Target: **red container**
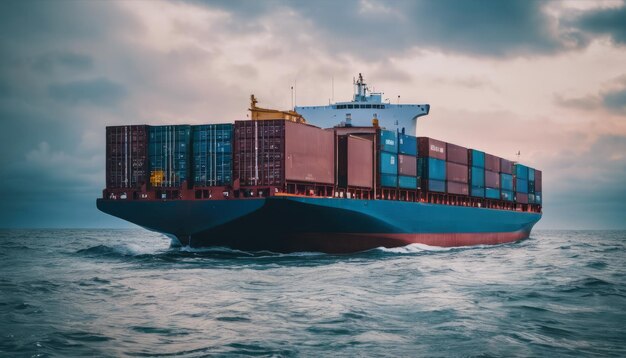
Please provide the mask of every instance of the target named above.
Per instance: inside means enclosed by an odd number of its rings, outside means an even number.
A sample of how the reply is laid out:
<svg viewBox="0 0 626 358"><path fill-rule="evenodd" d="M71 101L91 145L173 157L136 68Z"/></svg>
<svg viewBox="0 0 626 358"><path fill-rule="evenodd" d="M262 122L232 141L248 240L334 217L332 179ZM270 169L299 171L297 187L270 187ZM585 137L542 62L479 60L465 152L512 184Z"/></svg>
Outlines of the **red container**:
<svg viewBox="0 0 626 358"><path fill-rule="evenodd" d="M446 146L447 150L447 161L450 162L466 165L468 164L468 149L464 147L449 143L448 142Z"/></svg>
<svg viewBox="0 0 626 358"><path fill-rule="evenodd" d="M469 191L468 184L466 183L462 183L450 181L447 181L447 191L449 194L462 195L469 195Z"/></svg>
<svg viewBox="0 0 626 358"><path fill-rule="evenodd" d="M500 187L500 176L498 172L491 171L487 170L485 170L485 187L499 189Z"/></svg>
<svg viewBox="0 0 626 358"><path fill-rule="evenodd" d="M515 196L515 201L518 203L524 204L528 204L528 194L524 193L516 193Z"/></svg>
<svg viewBox="0 0 626 358"><path fill-rule="evenodd" d="M337 158L338 162L337 169L337 176L338 186L343 188L350 187L357 187L369 189L373 188L373 174L374 164L373 141L354 136L344 135L337 137Z"/></svg>
<svg viewBox="0 0 626 358"><path fill-rule="evenodd" d="M239 179L242 186L282 186L287 181L334 184L334 133L310 125L291 122L283 120L249 120L235 122L234 171L234 178Z"/></svg>
<svg viewBox="0 0 626 358"><path fill-rule="evenodd" d="M500 172L500 158L496 156L489 154L485 154L485 169L491 171L496 172Z"/></svg>
<svg viewBox="0 0 626 358"><path fill-rule="evenodd" d="M503 173L509 174L513 174L514 163L511 161L507 160L503 158L500 158L500 172Z"/></svg>
<svg viewBox="0 0 626 358"><path fill-rule="evenodd" d="M542 173L540 170L536 170L535 168L535 192L542 192Z"/></svg>
<svg viewBox="0 0 626 358"><path fill-rule="evenodd" d="M149 183L148 162L147 158L148 152L148 125L130 125L128 126L114 126L106 128L106 187L110 189L115 188L139 188Z"/></svg>
<svg viewBox="0 0 626 358"><path fill-rule="evenodd" d="M398 174L406 176L417 176L417 157L413 156L399 154L398 157Z"/></svg>
<svg viewBox="0 0 626 358"><path fill-rule="evenodd" d="M418 137L418 155L421 157L430 157L439 159L446 160L446 142L441 141L434 139L426 137Z"/></svg>
<svg viewBox="0 0 626 358"><path fill-rule="evenodd" d="M446 180L450 181L462 183L468 183L468 166L455 163L446 162Z"/></svg>

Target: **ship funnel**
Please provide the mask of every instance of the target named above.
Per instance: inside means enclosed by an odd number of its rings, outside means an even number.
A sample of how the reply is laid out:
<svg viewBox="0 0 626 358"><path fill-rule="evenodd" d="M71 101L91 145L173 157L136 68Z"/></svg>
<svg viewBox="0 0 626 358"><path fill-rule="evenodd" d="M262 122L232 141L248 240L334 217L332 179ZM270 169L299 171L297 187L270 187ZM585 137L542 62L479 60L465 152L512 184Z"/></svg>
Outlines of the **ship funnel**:
<svg viewBox="0 0 626 358"><path fill-rule="evenodd" d="M374 113L372 121L372 125L373 127L377 127L379 126L379 122L377 116L377 115L378 114Z"/></svg>

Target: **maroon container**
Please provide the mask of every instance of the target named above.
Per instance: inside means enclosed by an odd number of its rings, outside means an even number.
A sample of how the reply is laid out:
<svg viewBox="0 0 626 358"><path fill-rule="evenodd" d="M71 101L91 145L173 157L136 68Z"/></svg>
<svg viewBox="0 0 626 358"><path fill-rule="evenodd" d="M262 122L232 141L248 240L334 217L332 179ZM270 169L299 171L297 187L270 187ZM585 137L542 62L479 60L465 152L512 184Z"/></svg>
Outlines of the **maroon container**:
<svg viewBox="0 0 626 358"><path fill-rule="evenodd" d="M244 186L258 185L281 186L287 181L308 182L326 184L334 184L334 133L313 126L281 120L235 121L234 172L234 178L240 180L240 184Z"/></svg>
<svg viewBox="0 0 626 358"><path fill-rule="evenodd" d="M511 161L507 160L503 158L500 158L500 172L503 173L509 174L513 174L514 163Z"/></svg>
<svg viewBox="0 0 626 358"><path fill-rule="evenodd" d="M455 163L446 162L446 180L450 181L462 183L468 183L468 166Z"/></svg>
<svg viewBox="0 0 626 358"><path fill-rule="evenodd" d="M515 196L515 201L518 203L524 204L528 204L528 194L524 193L516 193Z"/></svg>
<svg viewBox="0 0 626 358"><path fill-rule="evenodd" d="M446 160L446 142L441 141L434 139L426 137L418 137L418 153L420 157L430 157L439 159Z"/></svg>
<svg viewBox="0 0 626 358"><path fill-rule="evenodd" d="M535 192L542 192L542 173L540 170L536 170L535 168Z"/></svg>
<svg viewBox="0 0 626 358"><path fill-rule="evenodd" d="M485 186L491 188L499 189L500 187L500 176L498 172L488 171L490 170L485 170Z"/></svg>
<svg viewBox="0 0 626 358"><path fill-rule="evenodd" d="M398 154L398 171L399 175L410 176L417 176L417 157L413 156L404 155Z"/></svg>
<svg viewBox="0 0 626 358"><path fill-rule="evenodd" d="M500 172L500 158L496 156L489 154L485 154L485 169L491 171L496 172Z"/></svg>
<svg viewBox="0 0 626 358"><path fill-rule="evenodd" d="M337 157L338 163L337 168L338 180L338 185L343 188L350 187L357 187L369 189L373 188L373 172L374 166L373 147L373 141L353 136L344 135L337 137Z"/></svg>
<svg viewBox="0 0 626 358"><path fill-rule="evenodd" d="M468 164L468 149L451 143L447 143L447 161L450 162L466 165Z"/></svg>
<svg viewBox="0 0 626 358"><path fill-rule="evenodd" d="M468 183L462 183L450 181L447 181L447 191L449 194L464 195L468 195L469 193Z"/></svg>
<svg viewBox="0 0 626 358"><path fill-rule="evenodd" d="M128 126L112 126L106 128L106 187L110 189L117 188L139 188L149 183L148 162L147 158L148 138L148 125L130 125Z"/></svg>

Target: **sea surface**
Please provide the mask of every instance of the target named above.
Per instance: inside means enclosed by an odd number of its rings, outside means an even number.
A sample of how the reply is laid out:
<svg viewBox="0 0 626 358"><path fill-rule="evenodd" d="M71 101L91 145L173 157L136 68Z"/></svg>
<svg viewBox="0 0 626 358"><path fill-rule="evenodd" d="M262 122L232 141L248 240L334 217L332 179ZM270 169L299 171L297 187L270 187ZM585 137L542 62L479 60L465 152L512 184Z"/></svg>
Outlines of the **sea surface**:
<svg viewBox="0 0 626 358"><path fill-rule="evenodd" d="M233 251L224 248L196 249L173 247L165 236L143 230L8 230L0 231L0 357L135 356L268 356L343 357L366 356L410 357L626 356L626 231L534 231L531 238L514 244L448 249L416 245L394 249L378 249L351 255L331 255L316 253L283 254Z"/></svg>

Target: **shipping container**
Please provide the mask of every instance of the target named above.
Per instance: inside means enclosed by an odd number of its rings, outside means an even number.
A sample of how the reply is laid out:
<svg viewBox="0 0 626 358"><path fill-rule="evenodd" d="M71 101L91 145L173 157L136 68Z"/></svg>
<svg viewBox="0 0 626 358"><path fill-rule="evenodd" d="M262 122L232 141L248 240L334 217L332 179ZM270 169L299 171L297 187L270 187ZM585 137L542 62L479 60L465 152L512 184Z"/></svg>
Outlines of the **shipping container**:
<svg viewBox="0 0 626 358"><path fill-rule="evenodd" d="M126 126L118 126L106 127L106 188L140 188L149 182L148 169L148 141L148 126L144 125L130 125Z"/></svg>
<svg viewBox="0 0 626 358"><path fill-rule="evenodd" d="M404 176L400 175L402 176L398 176L398 186L399 188L408 189L417 189L417 177L413 176Z"/></svg>
<svg viewBox="0 0 626 358"><path fill-rule="evenodd" d="M516 178L515 183L515 191L519 193L523 193L527 194L528 192L528 181L524 179Z"/></svg>
<svg viewBox="0 0 626 358"><path fill-rule="evenodd" d="M470 162L469 164L474 167L484 168L485 166L485 153L474 149L470 149L468 152L468 157Z"/></svg>
<svg viewBox="0 0 626 358"><path fill-rule="evenodd" d="M398 174L406 176L417 176L417 157L399 154L398 157Z"/></svg>
<svg viewBox="0 0 626 358"><path fill-rule="evenodd" d="M528 181L528 190L529 194L531 193L535 193L536 189L536 186L534 181Z"/></svg>
<svg viewBox="0 0 626 358"><path fill-rule="evenodd" d="M397 175L387 174L381 174L380 177L380 183L381 187L397 188L398 184L398 177Z"/></svg>
<svg viewBox="0 0 626 358"><path fill-rule="evenodd" d="M418 137L418 149L420 157L428 157L435 158L446 161L446 144L445 142L426 137Z"/></svg>
<svg viewBox="0 0 626 358"><path fill-rule="evenodd" d="M513 176L510 174L504 173L500 173L501 186L500 186L502 190L511 191L513 191L514 187L513 186Z"/></svg>
<svg viewBox="0 0 626 358"><path fill-rule="evenodd" d="M500 158L496 156L489 154L485 154L485 169L494 172L500 172Z"/></svg>
<svg viewBox="0 0 626 358"><path fill-rule="evenodd" d="M485 188L485 197L491 199L500 199L500 190L495 188Z"/></svg>
<svg viewBox="0 0 626 358"><path fill-rule="evenodd" d="M373 148L373 141L350 135L337 136L338 143L337 164L338 178L338 186L343 188L350 187L357 187L369 189L373 188L373 169L374 165Z"/></svg>
<svg viewBox="0 0 626 358"><path fill-rule="evenodd" d="M380 158L379 168L379 172L383 174L388 174L397 175L398 171L397 155L392 153L384 152L380 152L379 158Z"/></svg>
<svg viewBox="0 0 626 358"><path fill-rule="evenodd" d="M464 147L449 143L446 143L447 158L445 159L449 162L461 164L467 166L468 162L468 149Z"/></svg>
<svg viewBox="0 0 626 358"><path fill-rule="evenodd" d="M149 151L150 173L150 184L155 187L181 187L188 179L190 174L191 126L187 125L166 125L162 126L151 126L149 129Z"/></svg>
<svg viewBox="0 0 626 358"><path fill-rule="evenodd" d="M501 190L501 199L505 201L513 201L514 199L514 195L513 191L509 190Z"/></svg>
<svg viewBox="0 0 626 358"><path fill-rule="evenodd" d="M528 200L529 204L535 204L535 194L531 193L529 193L528 196Z"/></svg>
<svg viewBox="0 0 626 358"><path fill-rule="evenodd" d="M542 193L540 192L536 192L535 195L535 203L541 205L542 203Z"/></svg>
<svg viewBox="0 0 626 358"><path fill-rule="evenodd" d="M398 153L397 131L385 130L381 129L379 133L379 138L380 150L383 151L393 153Z"/></svg>
<svg viewBox="0 0 626 358"><path fill-rule="evenodd" d="M398 153L413 156L417 156L417 137L409 135L403 134L399 134L398 137L399 146Z"/></svg>
<svg viewBox="0 0 626 358"><path fill-rule="evenodd" d="M515 169L516 177L520 179L528 179L528 167L520 164L515 164Z"/></svg>
<svg viewBox="0 0 626 358"><path fill-rule="evenodd" d="M481 197L481 198L485 197L485 188L483 187L478 187L472 186L471 189L471 196L476 197Z"/></svg>
<svg viewBox="0 0 626 358"><path fill-rule="evenodd" d="M424 179L426 180L422 180L421 188L426 191L433 192L438 192L445 193L446 189L446 184L445 180L432 180Z"/></svg>
<svg viewBox="0 0 626 358"><path fill-rule="evenodd" d="M449 194L462 195L469 195L469 188L467 183L462 183L450 181L446 182L447 187L447 191Z"/></svg>
<svg viewBox="0 0 626 358"><path fill-rule="evenodd" d="M485 170L485 186L491 188L500 189L500 176L498 172L488 171L490 170Z"/></svg>
<svg viewBox="0 0 626 358"><path fill-rule="evenodd" d="M233 124L211 124L209 125L199 125L191 127L193 160L192 171L193 184L196 186L224 186L231 185L232 181L232 148Z"/></svg>
<svg viewBox="0 0 626 358"><path fill-rule="evenodd" d="M466 165L459 164L450 162L446 162L446 180L451 181L462 183L468 183L468 169Z"/></svg>
<svg viewBox="0 0 626 358"><path fill-rule="evenodd" d="M514 167L514 163L511 161L501 158L500 161L500 172L502 173L511 174L511 175L515 173L513 173Z"/></svg>
<svg viewBox="0 0 626 358"><path fill-rule="evenodd" d="M446 162L443 160L435 158L418 158L418 176L423 179L440 180L445 181L446 177Z"/></svg>
<svg viewBox="0 0 626 358"><path fill-rule="evenodd" d="M532 168L528 168L528 180L531 181L535 181L535 170Z"/></svg>
<svg viewBox="0 0 626 358"><path fill-rule="evenodd" d="M334 133L314 126L282 120L247 120L235 122L234 141L235 146L233 156L234 170L233 177L240 180L240 186L283 186L287 181L326 184L334 184Z"/></svg>
<svg viewBox="0 0 626 358"><path fill-rule="evenodd" d="M543 191L542 190L542 173L540 170L536 170L535 168L535 193Z"/></svg>
<svg viewBox="0 0 626 358"><path fill-rule="evenodd" d="M515 195L515 201L518 203L524 204L528 204L528 194L524 193L517 192Z"/></svg>
<svg viewBox="0 0 626 358"><path fill-rule="evenodd" d="M471 167L471 174L470 181L472 186L477 187L484 187L485 185L485 172L484 168L478 167Z"/></svg>

